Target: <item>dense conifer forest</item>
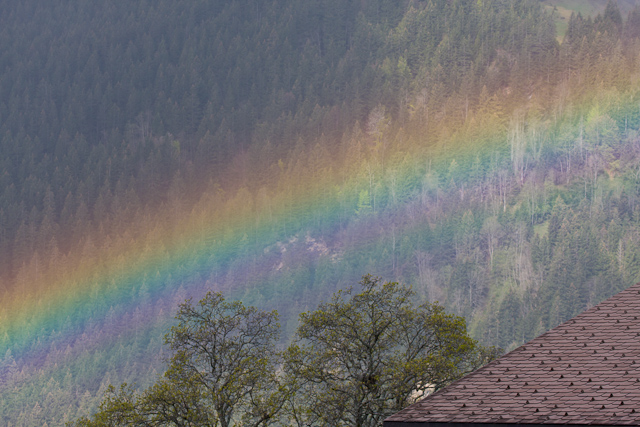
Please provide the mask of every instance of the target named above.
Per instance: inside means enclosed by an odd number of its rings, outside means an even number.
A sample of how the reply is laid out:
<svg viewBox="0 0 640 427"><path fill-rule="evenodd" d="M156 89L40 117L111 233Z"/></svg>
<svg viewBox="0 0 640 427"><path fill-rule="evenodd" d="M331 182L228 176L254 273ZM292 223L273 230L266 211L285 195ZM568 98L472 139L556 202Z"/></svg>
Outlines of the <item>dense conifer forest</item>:
<svg viewBox="0 0 640 427"><path fill-rule="evenodd" d="M278 309L283 327L282 345L293 335L298 314L369 273L411 284L419 296L466 318L475 339L510 350L640 279L640 9L603 1L599 16L569 15L562 37L556 31L560 11L534 0L287 0L175 1L0 0L0 253L0 413L10 426L58 425L94 411L108 385L127 381L143 388L155 380L168 356L161 344L178 304L211 288L265 309Z"/></svg>

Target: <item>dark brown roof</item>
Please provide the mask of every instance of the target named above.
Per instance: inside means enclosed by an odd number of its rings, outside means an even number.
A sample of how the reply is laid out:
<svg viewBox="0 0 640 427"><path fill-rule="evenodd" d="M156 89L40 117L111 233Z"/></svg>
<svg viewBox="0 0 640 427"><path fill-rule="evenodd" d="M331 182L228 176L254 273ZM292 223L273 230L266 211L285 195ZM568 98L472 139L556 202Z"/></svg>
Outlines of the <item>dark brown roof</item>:
<svg viewBox="0 0 640 427"><path fill-rule="evenodd" d="M525 424L640 425L640 287L639 283L538 337L440 391L395 414L385 421L385 427L402 426L425 426L443 423L454 424L501 424Z"/></svg>

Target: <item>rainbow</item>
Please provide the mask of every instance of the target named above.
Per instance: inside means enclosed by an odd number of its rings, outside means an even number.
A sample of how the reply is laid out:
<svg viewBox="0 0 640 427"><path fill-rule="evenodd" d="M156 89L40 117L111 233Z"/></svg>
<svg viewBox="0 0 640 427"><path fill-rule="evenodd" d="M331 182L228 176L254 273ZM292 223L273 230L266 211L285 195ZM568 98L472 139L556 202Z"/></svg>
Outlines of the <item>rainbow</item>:
<svg viewBox="0 0 640 427"><path fill-rule="evenodd" d="M403 278L401 268L392 264L403 239L429 234L436 223L457 224L465 211L446 212L433 201L441 197L472 198L472 177L464 170L509 170L509 117L489 111L475 113L463 123L444 121L424 136L421 129L395 127L388 136L386 152L381 155L380 142L363 133L341 143L338 162L320 147L302 157L299 153L285 159L275 159L263 168L276 176L269 185L242 185L222 191L215 183L195 198L193 205L167 204L157 212L137 212L118 236L101 242L99 231L80 242L75 249L38 268L38 256L28 259L15 287L3 293L0 308L0 376L13 366L24 372L38 372L61 378L64 372L73 371L81 381L97 390L110 366L94 370L82 366L93 356L113 352L145 337L150 346L140 350L141 359L149 363L149 370L132 376L141 380L162 369L161 335L172 324L175 307L187 298L198 298L208 290L223 291L228 298L239 298L248 303L272 309L283 296L293 303L281 311L286 332L292 332L298 311L313 308L319 297L325 298L336 289L352 284L364 273L379 274L389 279ZM612 115L636 107L640 97L633 74L624 90L601 87L579 95L555 117L555 123L574 123L595 105ZM322 288L309 289L308 271L322 271ZM389 261L378 261L372 256L381 252L376 243L384 240ZM330 270L339 262L347 277L334 277ZM541 119L542 126L552 133L554 124ZM348 266L367 265L372 269L360 272ZM534 120L533 104L522 110ZM560 111L553 105L543 105L543 111ZM32 380L28 375L20 379L22 385ZM492 102L507 102L496 95ZM453 180L456 191L447 190ZM423 250L430 250L428 239Z"/></svg>

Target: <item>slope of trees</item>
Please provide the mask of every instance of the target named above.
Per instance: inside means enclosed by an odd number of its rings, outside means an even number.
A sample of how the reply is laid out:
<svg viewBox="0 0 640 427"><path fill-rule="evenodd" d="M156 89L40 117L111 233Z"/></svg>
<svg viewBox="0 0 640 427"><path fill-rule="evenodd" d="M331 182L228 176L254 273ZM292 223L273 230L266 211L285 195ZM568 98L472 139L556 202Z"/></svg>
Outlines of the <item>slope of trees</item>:
<svg viewBox="0 0 640 427"><path fill-rule="evenodd" d="M161 339L179 302L212 289L282 315L283 341L294 335L297 316L368 271L385 278L414 284L418 295L470 319L470 332L484 343L509 349L640 279L636 239L640 232L638 208L639 53L637 9L623 19L612 4L601 18L571 17L566 38L560 44L554 39L553 22L536 1L324 2L273 2L269 6L239 2L176 2L85 4L61 1L0 3L2 55L0 121L3 157L0 161L0 411L12 425L56 425L94 411L108 384L135 383L143 390L164 369Z"/></svg>
<svg viewBox="0 0 640 427"><path fill-rule="evenodd" d="M0 199L0 268L4 288L14 288L17 275L26 273L35 254L45 263L51 253L67 254L124 232L131 218L166 209L170 202L190 206L199 198L212 178L228 191L262 182L269 169L250 167L251 161L276 162L292 149L308 149L319 140L332 157L338 154L340 140L349 133L357 120L364 125L370 112L382 101L387 111L404 122L409 96L418 86L434 88L419 108L432 108L458 89L467 104L476 100L485 84L490 94L505 84L509 71L505 63L498 79L488 76L488 65L495 61L498 50L517 56L535 42L538 49L554 50L549 21L532 2L520 2L513 8L489 1L485 7L466 2L451 6L442 1L426 4L395 2L316 2L277 1L267 6L248 1L183 3L170 0L153 3L119 1L108 5L87 4L82 7L69 0L46 2L30 0L19 6L7 1L0 3L1 44L0 146L5 154L0 169L2 192ZM381 139L379 151L384 158L390 142Z"/></svg>

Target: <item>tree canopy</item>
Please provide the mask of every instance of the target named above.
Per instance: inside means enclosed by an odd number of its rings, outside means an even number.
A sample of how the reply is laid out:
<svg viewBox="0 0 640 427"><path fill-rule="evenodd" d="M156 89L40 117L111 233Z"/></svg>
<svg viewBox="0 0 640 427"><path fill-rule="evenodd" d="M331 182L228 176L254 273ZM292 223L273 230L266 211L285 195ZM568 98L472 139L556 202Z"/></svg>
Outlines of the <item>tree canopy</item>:
<svg viewBox="0 0 640 427"><path fill-rule="evenodd" d="M252 426L269 425L284 403L284 390L280 387L276 371L277 354L275 350L275 343L279 333L278 316L275 311L268 312L245 306L239 301L227 302L220 293L209 292L195 305L189 300L180 305L176 317L178 322L165 337L165 344L173 351L164 376L148 389L137 395L124 383L117 392L112 386L108 389L100 410L91 420L84 418L77 421L76 426L106 426L117 425L140 426L216 426L227 427L240 424L234 421L241 418L241 425Z"/></svg>
<svg viewBox="0 0 640 427"><path fill-rule="evenodd" d="M303 426L378 426L386 416L475 369L497 354L496 349L485 349L468 336L464 319L446 313L439 304L431 303L415 306L415 295L410 288L367 275L363 277L359 293L353 288L336 293L330 302L321 304L317 310L301 314L295 341L283 352L275 352L278 330L277 313L246 307L239 301L227 302L220 293L208 293L196 306L189 301L181 305L176 316L178 323L166 336L165 343L172 351L168 368L161 379L139 394L124 383L119 389L109 387L97 413L91 418L81 418L73 424L78 427L133 426L221 426L265 426L281 423Z"/></svg>
<svg viewBox="0 0 640 427"><path fill-rule="evenodd" d="M378 277L363 276L359 289L350 288L336 293L330 302L321 304L317 310L301 314L295 342L286 352L287 368L294 372L300 387L293 406L294 418L300 427L310 425L371 427L380 425L384 418L479 367L497 354L496 349L485 349L467 335L465 319L445 312L444 308L436 303L415 304L416 296L412 290L395 282L383 283Z"/></svg>

